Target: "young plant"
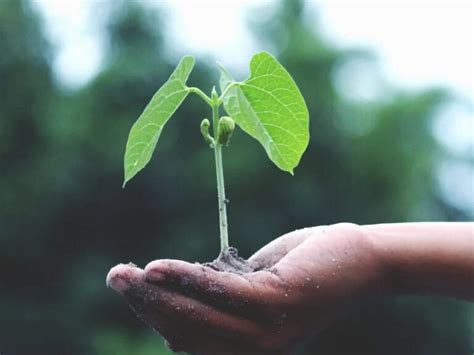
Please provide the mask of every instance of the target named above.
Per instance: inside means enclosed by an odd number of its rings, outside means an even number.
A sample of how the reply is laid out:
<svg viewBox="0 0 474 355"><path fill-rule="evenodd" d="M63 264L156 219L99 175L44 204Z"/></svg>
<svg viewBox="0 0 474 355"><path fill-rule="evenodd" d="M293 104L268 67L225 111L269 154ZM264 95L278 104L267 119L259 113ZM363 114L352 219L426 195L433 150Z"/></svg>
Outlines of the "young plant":
<svg viewBox="0 0 474 355"><path fill-rule="evenodd" d="M261 52L254 55L250 63L250 77L242 82L235 81L224 68L220 65L220 84L221 94L219 95L214 86L209 97L197 87L187 87L186 82L194 66L194 59L191 55L183 57L167 82L158 90L131 129L128 139L124 160L124 185L148 164L162 131L163 127L190 92L196 94L211 107L212 114L212 122L205 118L201 123L201 133L204 139L214 150L216 168L221 249L221 257L229 254L228 230L224 181L222 149L228 144L236 124L245 132L260 142L269 157L279 168L292 174L309 142L309 114L303 97L291 76L279 62L268 52ZM228 116L220 117L220 108L222 104Z"/></svg>

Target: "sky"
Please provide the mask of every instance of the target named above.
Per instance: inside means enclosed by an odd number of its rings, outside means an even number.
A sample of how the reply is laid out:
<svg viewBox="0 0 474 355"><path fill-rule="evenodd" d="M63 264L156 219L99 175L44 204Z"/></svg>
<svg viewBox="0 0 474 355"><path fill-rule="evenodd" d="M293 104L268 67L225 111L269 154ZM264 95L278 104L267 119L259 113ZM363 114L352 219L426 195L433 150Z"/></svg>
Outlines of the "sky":
<svg viewBox="0 0 474 355"><path fill-rule="evenodd" d="M371 50L376 56L376 72L371 65L369 70L361 63L350 63L334 75L335 84L346 98L360 101L378 99L383 85L415 90L436 86L448 88L456 96L454 102L439 109L432 132L451 155L438 174L440 188L453 204L471 210L474 216L474 167L465 160L474 158L474 6L471 1L416 1L400 0L396 2L380 1L307 1L308 22L315 23L328 41L341 48L363 48ZM260 49L251 37L246 20L248 14L256 11L260 17L269 15L277 2L272 0L135 0L165 9L169 39L177 51L176 58L187 52L197 55L210 53L227 67L234 67L244 70L252 53ZM48 34L58 51L54 63L54 68L60 82L66 87L74 88L86 84L100 69L102 54L98 25L94 19L100 12L101 0L33 0L46 20ZM453 189L453 180L464 181L464 189Z"/></svg>

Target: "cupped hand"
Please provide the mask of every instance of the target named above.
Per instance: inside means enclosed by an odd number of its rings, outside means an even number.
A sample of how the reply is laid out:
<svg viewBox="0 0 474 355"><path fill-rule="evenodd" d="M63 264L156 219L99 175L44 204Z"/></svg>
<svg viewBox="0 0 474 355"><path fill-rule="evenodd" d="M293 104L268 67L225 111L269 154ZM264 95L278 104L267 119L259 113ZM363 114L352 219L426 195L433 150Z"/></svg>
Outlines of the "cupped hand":
<svg viewBox="0 0 474 355"><path fill-rule="evenodd" d="M267 245L249 259L256 267L256 272L241 274L216 271L209 267L177 260L157 260L150 263L143 270L133 265L118 265L111 269L107 277L107 285L124 295L128 303L142 319L164 337L172 350L198 354L266 354L289 353L294 346L308 335L325 327L350 305L367 297L380 288L382 277L380 262L369 238L361 227L351 224L339 224L298 230L282 236Z"/></svg>

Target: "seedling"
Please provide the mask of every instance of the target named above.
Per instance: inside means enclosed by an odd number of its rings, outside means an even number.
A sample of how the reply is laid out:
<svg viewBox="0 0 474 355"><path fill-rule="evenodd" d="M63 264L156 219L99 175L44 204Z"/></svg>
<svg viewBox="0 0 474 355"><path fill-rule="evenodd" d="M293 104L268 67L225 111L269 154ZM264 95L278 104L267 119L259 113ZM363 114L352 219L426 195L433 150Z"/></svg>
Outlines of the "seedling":
<svg viewBox="0 0 474 355"><path fill-rule="evenodd" d="M213 86L210 97L197 87L187 87L186 82L194 66L194 59L191 55L183 57L167 82L158 90L131 129L128 139L124 160L124 185L148 164L165 124L190 93L197 94L212 109L212 120L203 119L200 126L202 136L214 151L216 168L221 249L221 257L229 256L228 230L224 181L222 149L228 144L236 124L245 132L261 143L269 158L279 168L292 174L309 142L309 114L303 97L293 79L283 66L268 52L261 52L254 55L250 63L250 77L242 82L235 81L221 64L220 69L220 96ZM222 104L228 116L220 117L220 108Z"/></svg>

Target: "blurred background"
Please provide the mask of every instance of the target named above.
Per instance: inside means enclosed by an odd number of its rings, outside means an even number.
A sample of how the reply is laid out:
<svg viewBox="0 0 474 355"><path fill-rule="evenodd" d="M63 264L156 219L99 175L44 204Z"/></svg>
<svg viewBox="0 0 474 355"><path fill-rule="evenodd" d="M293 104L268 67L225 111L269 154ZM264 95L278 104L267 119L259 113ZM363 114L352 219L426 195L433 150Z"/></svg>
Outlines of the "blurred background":
<svg viewBox="0 0 474 355"><path fill-rule="evenodd" d="M115 263L132 261L141 266L156 258L175 258L203 262L217 257L219 246L214 158L199 134L199 122L210 113L198 97L190 96L166 127L151 164L122 190L123 154L130 127L183 54L194 54L199 62L188 83L209 91L218 78L216 60L222 61L237 78L244 79L252 52L264 49L274 53L294 77L306 99L311 117L311 142L293 177L274 167L256 141L236 130L230 147L224 151L231 242L245 258L277 236L301 227L347 221L363 224L386 222L471 220L474 216L474 172L473 5L468 2L376 4L319 3L308 1L109 1L0 0L0 354L5 355L50 354L135 355L170 354L159 337L143 325L116 294L105 287L105 275ZM466 302L430 297L404 297L364 304L300 348L299 354L465 354L474 352L474 307Z"/></svg>

